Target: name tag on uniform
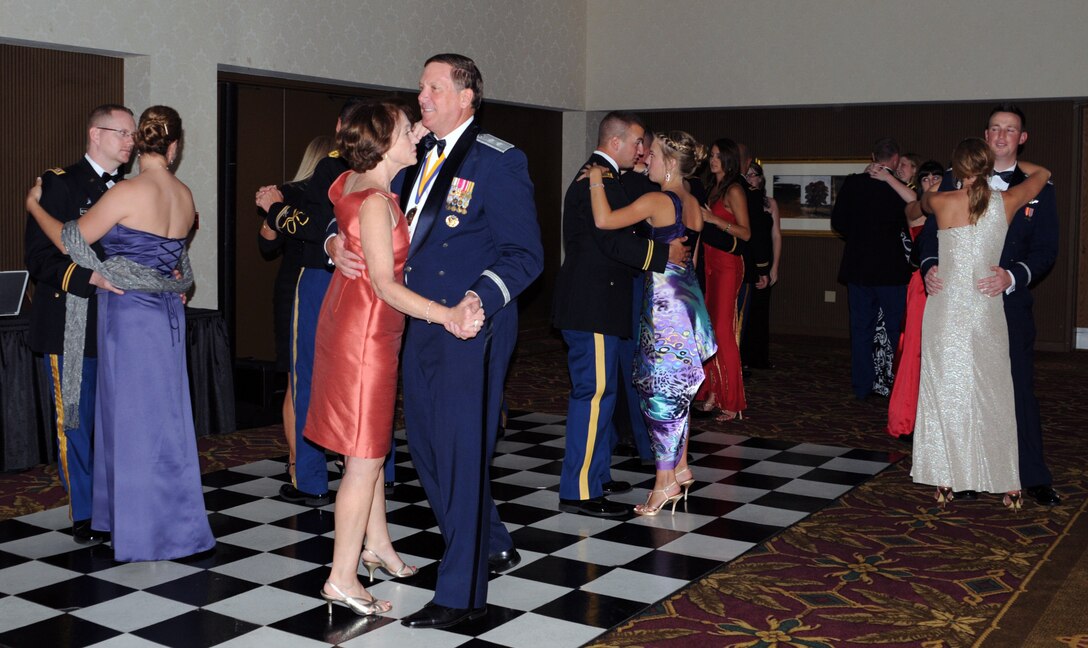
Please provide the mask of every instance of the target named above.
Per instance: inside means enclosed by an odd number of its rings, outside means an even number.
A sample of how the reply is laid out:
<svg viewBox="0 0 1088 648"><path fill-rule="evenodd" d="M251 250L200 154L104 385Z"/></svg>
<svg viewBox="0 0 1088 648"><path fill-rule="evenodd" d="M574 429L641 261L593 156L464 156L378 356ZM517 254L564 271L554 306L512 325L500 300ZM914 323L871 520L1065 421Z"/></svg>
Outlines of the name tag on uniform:
<svg viewBox="0 0 1088 648"><path fill-rule="evenodd" d="M471 200L474 187L474 181L464 179L455 177L451 183L450 189L445 202L445 206L446 210L461 214L466 214ZM451 228L457 225L452 223Z"/></svg>

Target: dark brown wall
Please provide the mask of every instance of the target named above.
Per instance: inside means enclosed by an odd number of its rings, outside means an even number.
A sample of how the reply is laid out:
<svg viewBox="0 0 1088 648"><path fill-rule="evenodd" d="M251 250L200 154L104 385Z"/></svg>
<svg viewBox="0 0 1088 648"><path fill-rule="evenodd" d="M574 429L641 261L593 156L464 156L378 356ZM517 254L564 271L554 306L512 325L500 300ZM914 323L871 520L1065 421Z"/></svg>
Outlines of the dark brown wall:
<svg viewBox="0 0 1088 648"><path fill-rule="evenodd" d="M27 189L44 170L53 167L65 167L77 161L86 151L86 121L88 113L96 106L105 103L124 103L123 60L119 58L0 44L0 162L0 270L23 269L26 213L23 206Z"/></svg>
<svg viewBox="0 0 1088 648"><path fill-rule="evenodd" d="M255 188L265 184L278 184L292 178L306 146L314 136L332 133L341 104L349 95L368 96L389 94L383 91L341 87L224 73L220 75L220 83L233 83L237 88L236 167L237 190L234 205L235 249L219 253L234 259L236 307L236 357L251 357L266 360L274 359L274 339L270 322L272 286L279 260L268 262L261 258L256 246L256 233L260 223L254 201ZM542 277L518 300L523 326L535 326L547 321L552 283L558 270L558 258L561 168L559 145L562 137L562 116L559 112L486 102L478 116L483 127L496 136L514 143L526 153L534 186L540 226L545 243L556 242L553 249L545 249L546 267ZM401 95L414 102L414 93Z"/></svg>
<svg viewBox="0 0 1088 648"><path fill-rule="evenodd" d="M651 129L683 129L704 142L726 136L749 145L760 159L868 158L873 140L887 135L896 138L904 150L947 163L953 146L964 137L983 135L991 103L963 103L959 104L875 105L828 107L743 109L653 112L644 114ZM1077 255L1079 209L1080 109L1074 101L1020 101L1027 116L1029 137L1022 156L1051 168L1056 188L1062 245L1058 260L1050 276L1034 290L1039 349L1067 350L1073 337L1076 284L1073 272ZM784 239L779 281L772 302L772 332L779 334L808 334L848 337L846 290L835 281L843 243L833 236L789 235ZM836 291L837 302L824 302L824 291Z"/></svg>

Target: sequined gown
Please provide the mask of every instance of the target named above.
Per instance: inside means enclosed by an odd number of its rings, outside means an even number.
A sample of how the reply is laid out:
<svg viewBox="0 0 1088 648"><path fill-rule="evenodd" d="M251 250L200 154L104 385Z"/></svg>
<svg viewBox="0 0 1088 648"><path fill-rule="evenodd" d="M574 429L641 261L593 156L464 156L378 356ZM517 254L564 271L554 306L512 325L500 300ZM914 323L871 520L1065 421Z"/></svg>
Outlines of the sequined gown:
<svg viewBox="0 0 1088 648"><path fill-rule="evenodd" d="M180 558L212 548L216 544L206 515L194 427L186 361L186 320L180 294L128 290L121 295L98 290L98 358L92 528L111 532L114 559L122 562ZM100 240L107 257L123 256L169 275L186 240L161 237L117 224Z"/></svg>
<svg viewBox="0 0 1088 648"><path fill-rule="evenodd" d="M679 460L687 435L691 402L704 378L703 363L717 351L714 334L692 263L681 266L670 262L663 273L648 272L639 335L639 352L634 379L649 432L657 470L673 469ZM699 234L687 231L682 221L682 202L673 192L665 192L672 200L676 214L674 224L665 228L650 228L650 237L655 241L666 244L687 234L692 245Z"/></svg>
<svg viewBox="0 0 1088 648"><path fill-rule="evenodd" d="M397 386L398 360L406 316L378 298L365 268L362 277L348 280L341 272L334 273L321 307L317 328L311 401L304 433L306 438L324 447L347 456L373 458L386 457L391 446L394 408ZM330 187L329 192L340 233L346 237L346 248L363 257L358 214L362 203L375 194L386 197L396 221L392 234L395 280L401 282L409 245L408 226L399 208L396 195L372 188L343 195L344 185L351 172L345 172Z"/></svg>
<svg viewBox="0 0 1088 648"><path fill-rule="evenodd" d="M1000 493L1019 489L1017 433L1009 354L1009 341L1002 297L989 297L976 290L976 281L992 274L990 267L998 264L1007 229L1001 194L994 191L988 208L976 225L939 230L939 272L944 284L941 291L927 298L922 324L920 385L914 441L912 478L918 483L951 487L954 491L971 490Z"/></svg>

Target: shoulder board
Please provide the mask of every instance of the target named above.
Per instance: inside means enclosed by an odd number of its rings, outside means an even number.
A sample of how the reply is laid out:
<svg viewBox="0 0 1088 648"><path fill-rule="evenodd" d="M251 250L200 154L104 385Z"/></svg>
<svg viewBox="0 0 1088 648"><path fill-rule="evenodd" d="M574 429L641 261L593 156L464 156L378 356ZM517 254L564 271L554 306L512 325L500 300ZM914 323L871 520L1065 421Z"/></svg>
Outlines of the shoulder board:
<svg viewBox="0 0 1088 648"><path fill-rule="evenodd" d="M42 173L51 173L55 175L62 175L67 172L62 168L51 168Z"/></svg>
<svg viewBox="0 0 1088 648"><path fill-rule="evenodd" d="M477 141L502 153L514 147L514 145L490 134L482 133L477 136Z"/></svg>
<svg viewBox="0 0 1088 648"><path fill-rule="evenodd" d="M603 172L602 173L602 179L615 179L616 177L614 173L610 171L605 171Z"/></svg>
<svg viewBox="0 0 1088 648"><path fill-rule="evenodd" d="M341 155L339 151L337 150L333 150L329 152L328 157L337 158Z"/></svg>

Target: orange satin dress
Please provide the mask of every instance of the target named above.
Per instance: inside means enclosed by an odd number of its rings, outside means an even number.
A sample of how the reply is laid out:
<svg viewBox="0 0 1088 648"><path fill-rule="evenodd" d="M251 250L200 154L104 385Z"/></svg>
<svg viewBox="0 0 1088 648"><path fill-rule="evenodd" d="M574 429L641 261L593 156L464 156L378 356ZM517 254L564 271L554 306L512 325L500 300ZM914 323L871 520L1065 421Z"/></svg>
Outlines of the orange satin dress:
<svg viewBox="0 0 1088 648"><path fill-rule="evenodd" d="M321 307L316 335L312 391L304 437L327 449L352 457L377 458L386 456L391 446L393 418L397 386L398 360L406 316L377 298L365 268L361 277L352 280L337 271L331 281ZM345 172L330 187L329 192L340 233L345 236L347 249L364 258L360 242L359 210L363 202L375 194L386 197L396 221L392 234L395 279L401 283L409 246L408 227L395 194L369 189L343 195L344 185L351 172Z"/></svg>
<svg viewBox="0 0 1088 648"><path fill-rule="evenodd" d="M710 316L718 347L718 353L704 364L706 379L696 396L696 400L707 400L712 392L718 408L738 412L747 409L742 373L742 366L737 337L737 297L744 274L744 259L740 256L731 254L703 244L705 283L705 303ZM714 214L735 225L735 217L719 199L710 207Z"/></svg>

